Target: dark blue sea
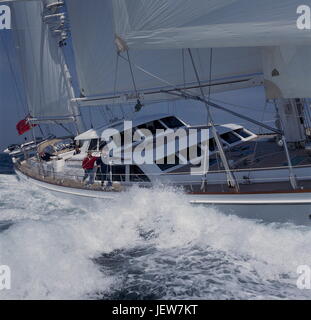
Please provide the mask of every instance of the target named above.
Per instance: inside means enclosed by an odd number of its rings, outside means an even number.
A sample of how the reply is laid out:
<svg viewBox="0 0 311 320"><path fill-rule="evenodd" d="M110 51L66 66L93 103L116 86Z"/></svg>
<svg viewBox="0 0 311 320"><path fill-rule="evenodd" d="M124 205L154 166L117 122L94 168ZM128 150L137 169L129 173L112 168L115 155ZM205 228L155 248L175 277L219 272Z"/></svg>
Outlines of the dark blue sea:
<svg viewBox="0 0 311 320"><path fill-rule="evenodd" d="M0 290L0 299L311 299L311 291L297 288L297 266L302 265L311 266L311 229L290 225L266 224L226 215L211 207L192 207L181 193L172 189L158 188L151 190L133 189L117 201L107 202L93 200L84 204L83 200L66 199L17 180L12 174L12 166L7 156L1 155L0 176L0 265L8 265L11 270L11 290Z"/></svg>
<svg viewBox="0 0 311 320"><path fill-rule="evenodd" d="M4 153L0 153L0 174L12 174L14 173L13 168L13 164L10 157L6 154Z"/></svg>

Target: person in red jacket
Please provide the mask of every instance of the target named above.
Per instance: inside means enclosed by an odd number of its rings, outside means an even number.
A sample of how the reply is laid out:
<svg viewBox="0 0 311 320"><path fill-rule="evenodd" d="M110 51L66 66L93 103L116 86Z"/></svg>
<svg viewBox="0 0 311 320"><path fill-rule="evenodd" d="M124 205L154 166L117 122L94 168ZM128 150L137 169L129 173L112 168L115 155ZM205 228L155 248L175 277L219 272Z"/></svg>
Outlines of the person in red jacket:
<svg viewBox="0 0 311 320"><path fill-rule="evenodd" d="M88 151L87 155L84 159L82 163L82 167L84 170L85 174L83 178L83 183L89 176L89 181L90 182L86 183L92 185L94 182L94 169L95 163L98 158L93 156L92 157L92 152Z"/></svg>

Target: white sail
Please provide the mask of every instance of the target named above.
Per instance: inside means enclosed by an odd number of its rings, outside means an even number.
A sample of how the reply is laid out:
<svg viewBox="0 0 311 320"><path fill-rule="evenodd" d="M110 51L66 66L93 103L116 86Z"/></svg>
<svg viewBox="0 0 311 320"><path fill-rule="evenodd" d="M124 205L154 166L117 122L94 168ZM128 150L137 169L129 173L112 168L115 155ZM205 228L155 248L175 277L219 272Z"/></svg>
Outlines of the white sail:
<svg viewBox="0 0 311 320"><path fill-rule="evenodd" d="M311 43L309 32L302 32L297 27L297 8L304 3L300 0L190 0L113 0L115 16L116 34L124 40L129 48L178 48L233 47L273 46L282 45Z"/></svg>
<svg viewBox="0 0 311 320"><path fill-rule="evenodd" d="M70 98L65 76L62 66L64 62L57 40L50 31L48 26L43 20L43 3L40 1L18 1L12 3L11 6L13 17L13 31L16 38L18 53L21 62L22 72L29 110L32 117L42 121L53 119L57 119L60 121L72 121L72 111L70 107Z"/></svg>
<svg viewBox="0 0 311 320"><path fill-rule="evenodd" d="M132 80L129 63L122 58L119 58L117 69L117 51L113 18L113 11L111 0L92 0L91 5L89 1L81 0L66 0L70 20L73 42L80 85L83 95L90 97L99 95L108 98L100 101L108 103L112 101L109 97L120 95L119 102L126 102L130 100L126 94L134 93L134 84ZM145 93L144 100L170 99L170 95L148 94L175 87L188 87L197 86L197 82L188 52L179 48L159 50L138 50L131 48L129 52L133 69L135 85L140 93ZM260 84L260 77L257 78L262 71L261 64L261 52L255 48L236 48L229 50L222 48L216 48L213 52L212 71L213 91L229 90L239 87L246 87ZM210 58L211 50L207 48L193 49L193 55L198 68L202 84L208 84L210 79ZM127 54L123 51L122 56L127 59ZM129 1L135 5L136 1ZM141 70L146 70L149 74Z"/></svg>
<svg viewBox="0 0 311 320"><path fill-rule="evenodd" d="M311 96L311 62L310 58L311 54L311 45L307 46L290 46L268 47L263 50L263 63L265 79L265 85L267 97L271 99L281 98L307 98Z"/></svg>

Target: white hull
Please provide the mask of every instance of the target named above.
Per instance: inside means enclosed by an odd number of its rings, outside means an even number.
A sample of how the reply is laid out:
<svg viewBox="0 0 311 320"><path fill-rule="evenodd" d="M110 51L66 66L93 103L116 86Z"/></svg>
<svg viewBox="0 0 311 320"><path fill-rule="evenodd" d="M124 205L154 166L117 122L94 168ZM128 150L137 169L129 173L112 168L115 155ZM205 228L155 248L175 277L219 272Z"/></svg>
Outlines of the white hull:
<svg viewBox="0 0 311 320"><path fill-rule="evenodd" d="M271 222L292 223L299 225L304 225L311 226L311 192L294 192L290 193L234 194L187 194L190 203L194 205L202 205L213 206L219 209L224 213L237 215L245 218L256 219L269 223ZM52 184L34 179L24 174L18 170L15 170L18 177L22 180L54 193L76 198L81 199L81 198L88 199L117 200L120 196L120 192L109 192L75 188L66 187Z"/></svg>
<svg viewBox="0 0 311 320"><path fill-rule="evenodd" d="M64 194L72 196L84 197L89 198L103 199L107 200L111 200L115 199L115 193L111 192L107 192L91 190L74 188L59 186L60 185L55 185L35 179L32 178L15 169L15 171L17 175L20 179L24 181L29 182L39 187L46 189L50 191Z"/></svg>

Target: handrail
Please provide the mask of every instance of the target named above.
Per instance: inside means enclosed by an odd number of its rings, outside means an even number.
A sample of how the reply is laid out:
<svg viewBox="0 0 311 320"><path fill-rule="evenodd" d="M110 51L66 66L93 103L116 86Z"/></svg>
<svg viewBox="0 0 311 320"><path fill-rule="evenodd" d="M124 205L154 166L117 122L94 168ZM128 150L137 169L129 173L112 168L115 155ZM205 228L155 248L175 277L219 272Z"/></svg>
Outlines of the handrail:
<svg viewBox="0 0 311 320"><path fill-rule="evenodd" d="M234 172L239 172L258 171L265 171L276 170L287 169L290 167L285 165L284 166L266 167L259 168L253 167L255 168L235 169L230 170ZM155 173L148 173L147 175L157 175L161 176L170 175L188 175L190 174L190 170L188 171L168 172L162 172L161 174ZM291 166L296 169L305 168L311 167L311 162L310 164ZM206 174L226 173L226 170L212 170L214 171L210 171ZM31 162L36 162L36 160L31 159L27 160ZM147 174L140 174L142 175L146 175ZM121 174L117 174L115 175L119 175ZM139 174L135 174L133 175L137 175ZM198 175L197 173L196 176Z"/></svg>
<svg viewBox="0 0 311 320"><path fill-rule="evenodd" d="M50 170L37 167L27 167L20 164L16 164L19 170L27 172L28 175L38 175L44 178L51 178L55 180L60 179L60 180L68 178L68 180L77 182L77 179L82 179L85 175L65 173L60 173ZM98 173L94 172L94 177L99 176L99 177L103 176L124 177L139 177L158 176L165 179L166 176L170 176L170 174L160 174L152 173L147 175L138 173L137 174L127 173L111 173L107 172L107 174ZM243 185L243 181L245 182L244 184L252 184L264 180L268 182L287 182L287 177L275 177L273 178L269 177L265 177L251 178L250 180L238 178L238 179ZM189 185L194 184L200 184L201 182L199 179L195 180L190 180L169 181L170 184L174 184L178 185L185 184ZM210 182L213 184L224 184L228 181L225 179L214 179ZM142 179L139 181L130 181L122 180L117 182L132 182L149 183L151 182ZM309 176L304 175L299 177L299 180L311 180L311 175ZM287 167L282 167L280 168L287 169ZM111 180L115 182L114 178ZM224 173L226 172L222 171Z"/></svg>

